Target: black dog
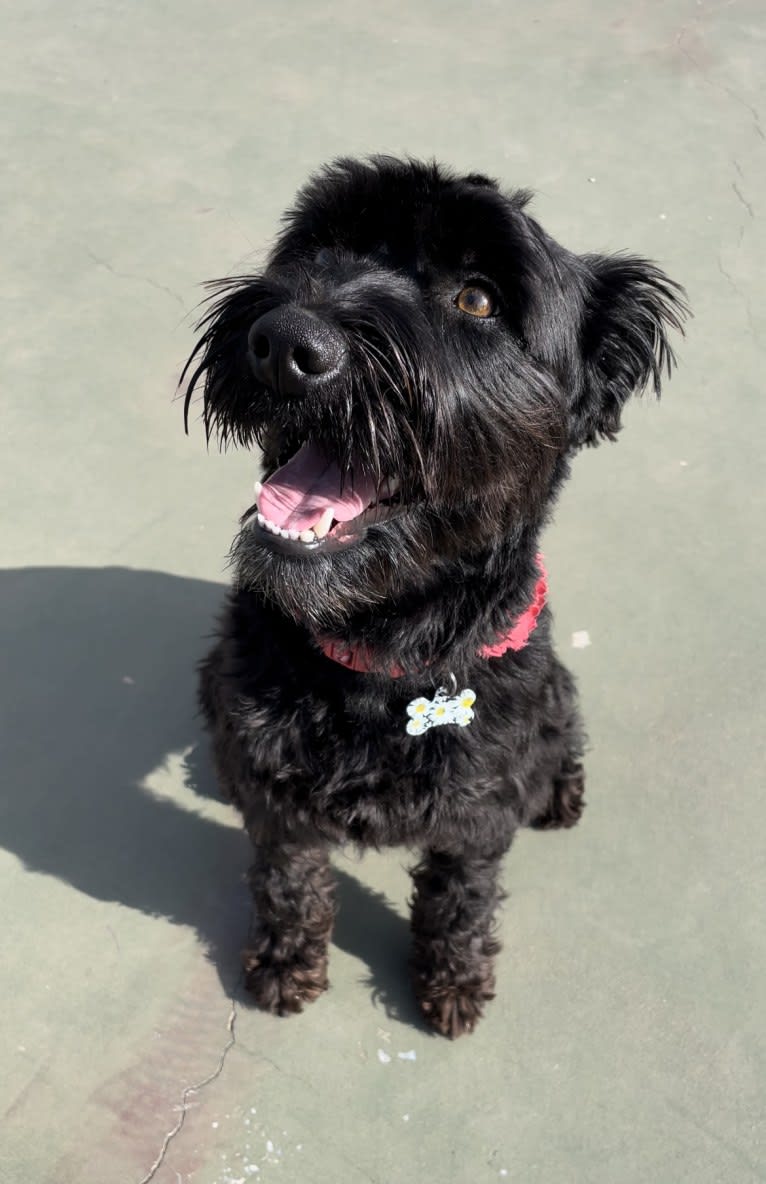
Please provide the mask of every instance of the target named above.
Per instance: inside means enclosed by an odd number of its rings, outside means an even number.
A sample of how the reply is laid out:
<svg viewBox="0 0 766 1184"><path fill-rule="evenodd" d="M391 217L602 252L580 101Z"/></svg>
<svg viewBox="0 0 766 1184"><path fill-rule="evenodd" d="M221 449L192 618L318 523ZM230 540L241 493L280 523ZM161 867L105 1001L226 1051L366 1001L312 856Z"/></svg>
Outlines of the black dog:
<svg viewBox="0 0 766 1184"><path fill-rule="evenodd" d="M553 654L538 537L576 449L616 435L624 401L673 366L666 331L680 328L685 309L681 290L652 264L634 257L575 256L555 243L525 211L528 193L504 194L484 175L455 176L435 164L375 158L331 164L300 192L263 274L219 282L192 359L186 406L197 381L204 380L204 421L209 436L263 449L267 476L233 546L236 578L217 644L202 667L201 695L223 793L241 809L256 852L251 877L256 916L253 941L243 955L248 987L260 1006L280 1014L296 1011L327 988L327 949L334 913L331 843L419 848L412 913L414 988L424 1015L437 1031L453 1037L472 1029L493 992L499 866L518 826L572 826L583 808L583 737L572 678Z"/></svg>

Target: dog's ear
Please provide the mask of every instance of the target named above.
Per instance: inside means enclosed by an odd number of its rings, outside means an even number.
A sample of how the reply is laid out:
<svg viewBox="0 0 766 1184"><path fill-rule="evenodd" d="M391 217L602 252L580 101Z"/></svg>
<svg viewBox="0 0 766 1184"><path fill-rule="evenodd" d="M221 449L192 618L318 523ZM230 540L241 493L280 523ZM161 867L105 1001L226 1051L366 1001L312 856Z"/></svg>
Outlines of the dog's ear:
<svg viewBox="0 0 766 1184"><path fill-rule="evenodd" d="M574 445L595 444L602 439L614 439L620 428L622 408L631 395L641 393L650 382L659 398L663 373L670 374L676 359L667 337L670 329L683 332L683 321L688 313L684 291L651 262L631 256L590 256L580 259L587 269L586 282L588 292L582 342L584 382L575 406L572 438Z"/></svg>

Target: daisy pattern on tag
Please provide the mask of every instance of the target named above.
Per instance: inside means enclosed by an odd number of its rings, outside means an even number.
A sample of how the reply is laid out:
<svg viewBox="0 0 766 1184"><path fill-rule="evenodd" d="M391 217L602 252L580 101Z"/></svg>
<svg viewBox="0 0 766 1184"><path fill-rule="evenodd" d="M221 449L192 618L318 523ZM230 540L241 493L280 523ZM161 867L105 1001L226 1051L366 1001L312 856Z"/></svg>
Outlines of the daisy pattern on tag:
<svg viewBox="0 0 766 1184"><path fill-rule="evenodd" d="M449 696L445 687L439 687L432 700L422 697L411 700L406 709L409 718L405 728L409 735L420 735L432 727L448 724L455 724L461 727L469 726L474 717L473 705L476 699L475 692L468 687L454 696Z"/></svg>

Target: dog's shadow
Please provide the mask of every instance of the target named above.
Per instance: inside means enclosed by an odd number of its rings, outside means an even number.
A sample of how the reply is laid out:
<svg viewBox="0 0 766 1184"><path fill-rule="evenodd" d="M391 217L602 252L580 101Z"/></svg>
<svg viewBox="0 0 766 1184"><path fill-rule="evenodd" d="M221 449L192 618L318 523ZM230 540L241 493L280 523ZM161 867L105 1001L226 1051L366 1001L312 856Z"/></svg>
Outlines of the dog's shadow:
<svg viewBox="0 0 766 1184"><path fill-rule="evenodd" d="M373 1001L381 1005L389 1017L430 1032L423 1020L411 989L408 970L410 934L408 921L397 913L385 896L364 884L348 873L336 867L335 871L338 888L338 913L334 927L333 944L365 962L370 971L364 981L371 991Z"/></svg>
<svg viewBox="0 0 766 1184"><path fill-rule="evenodd" d="M113 902L196 929L228 992L237 988L240 948L249 924L250 903L244 880L250 849L234 812L207 804L217 794L195 701L196 665L224 596L222 585L158 573L123 569L33 568L0 572L0 607L2 664L0 745L4 758L4 788L0 804L0 843L34 872L54 876L97 900ZM407 925L381 896L339 869L339 913L334 943L368 964L370 990L390 1015L417 1023L406 974Z"/></svg>

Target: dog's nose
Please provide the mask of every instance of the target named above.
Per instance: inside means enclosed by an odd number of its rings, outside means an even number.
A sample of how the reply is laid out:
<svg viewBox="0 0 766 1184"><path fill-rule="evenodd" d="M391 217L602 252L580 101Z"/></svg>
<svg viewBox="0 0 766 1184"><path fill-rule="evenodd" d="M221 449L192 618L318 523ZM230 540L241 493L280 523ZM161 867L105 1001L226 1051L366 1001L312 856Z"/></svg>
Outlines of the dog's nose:
<svg viewBox="0 0 766 1184"><path fill-rule="evenodd" d="M345 341L340 332L313 312L288 305L273 310L258 318L252 325L248 335L249 360L256 377L277 392L286 395L300 395L319 388L339 375L344 365L347 353Z"/></svg>

